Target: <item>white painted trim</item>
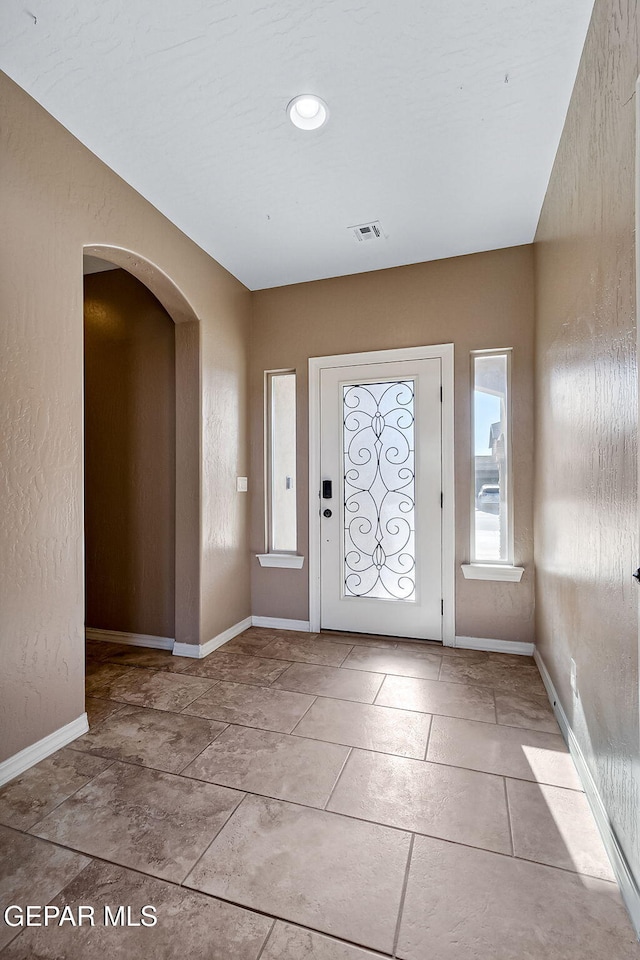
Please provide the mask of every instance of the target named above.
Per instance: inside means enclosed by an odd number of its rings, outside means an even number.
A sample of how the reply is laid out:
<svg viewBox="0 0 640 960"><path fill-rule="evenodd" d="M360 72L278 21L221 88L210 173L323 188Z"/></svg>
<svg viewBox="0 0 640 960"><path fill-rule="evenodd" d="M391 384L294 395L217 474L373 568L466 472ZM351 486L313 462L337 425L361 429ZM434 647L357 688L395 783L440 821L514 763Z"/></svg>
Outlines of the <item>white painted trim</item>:
<svg viewBox="0 0 640 960"><path fill-rule="evenodd" d="M202 659L247 629L252 625L252 618L248 617L223 631L203 644L192 644L176 642L173 647L173 654L177 656L183 656L198 659Z"/></svg>
<svg viewBox="0 0 640 960"><path fill-rule="evenodd" d="M256 555L261 567L301 569L304 563L304 556L291 554L285 554L269 553L267 554L258 554Z"/></svg>
<svg viewBox="0 0 640 960"><path fill-rule="evenodd" d="M89 728L87 714L84 713L79 717L4 761L0 763L0 786L6 783L84 734L88 732Z"/></svg>
<svg viewBox="0 0 640 960"><path fill-rule="evenodd" d="M306 621L290 619L284 619L268 617L252 616L252 626L284 630L290 630L302 632L311 632L310 622Z"/></svg>
<svg viewBox="0 0 640 960"><path fill-rule="evenodd" d="M515 582L520 582L525 568L509 565L470 563L461 564L461 568L464 578L470 580L504 581Z"/></svg>
<svg viewBox="0 0 640 960"><path fill-rule="evenodd" d="M106 630L87 627L85 631L86 640L91 640L124 644L159 649L172 650L175 642L173 638Z"/></svg>
<svg viewBox="0 0 640 960"><path fill-rule="evenodd" d="M492 652L530 656L534 656L535 646L533 643L525 642L503 641L505 640L456 636L453 646L465 649L478 650Z"/></svg>
<svg viewBox="0 0 640 960"><path fill-rule="evenodd" d="M442 591L444 603L442 626L442 640L444 645L455 646L455 469L454 446L454 343L436 345L309 358L309 550L308 554L310 631L320 632L320 520L317 481L320 475L320 371L325 368L420 359L440 359L443 392L442 413L442 485L444 496L442 515Z"/></svg>
<svg viewBox="0 0 640 960"><path fill-rule="evenodd" d="M552 680L540 653L536 649L534 657L563 736L573 759L618 883L622 897L629 913L636 935L640 940L640 890L616 836L605 806L580 745L571 727Z"/></svg>

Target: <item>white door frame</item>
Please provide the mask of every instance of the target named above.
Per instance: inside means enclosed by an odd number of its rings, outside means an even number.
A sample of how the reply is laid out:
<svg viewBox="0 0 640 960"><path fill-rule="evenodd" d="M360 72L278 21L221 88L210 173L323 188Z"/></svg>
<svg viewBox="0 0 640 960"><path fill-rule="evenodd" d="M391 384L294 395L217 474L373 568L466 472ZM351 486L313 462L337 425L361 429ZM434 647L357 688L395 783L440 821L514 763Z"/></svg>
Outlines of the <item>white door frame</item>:
<svg viewBox="0 0 640 960"><path fill-rule="evenodd" d="M319 501L320 455L320 374L322 369L348 366L421 359L441 359L443 397L442 406L442 470L443 496L442 523L442 595L444 606L442 630L443 645L455 646L455 550L454 457L454 344L437 345L309 358L309 615L311 632L319 632L321 619L320 590L320 557L321 535Z"/></svg>

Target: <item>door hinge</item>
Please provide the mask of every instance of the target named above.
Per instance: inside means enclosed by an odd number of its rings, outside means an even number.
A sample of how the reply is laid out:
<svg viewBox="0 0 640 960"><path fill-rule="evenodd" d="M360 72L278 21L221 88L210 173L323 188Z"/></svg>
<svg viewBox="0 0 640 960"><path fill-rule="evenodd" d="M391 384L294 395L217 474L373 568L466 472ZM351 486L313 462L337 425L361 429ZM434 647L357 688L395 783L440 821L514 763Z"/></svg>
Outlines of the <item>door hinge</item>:
<svg viewBox="0 0 640 960"><path fill-rule="evenodd" d="M444 614L444 601L445 600L441 599L441 616L445 615Z"/></svg>
<svg viewBox="0 0 640 960"><path fill-rule="evenodd" d="M443 507L443 493L441 490L440 502L441 510Z"/></svg>
<svg viewBox="0 0 640 960"><path fill-rule="evenodd" d="M441 385L440 390L440 402L443 402L443 388Z"/></svg>

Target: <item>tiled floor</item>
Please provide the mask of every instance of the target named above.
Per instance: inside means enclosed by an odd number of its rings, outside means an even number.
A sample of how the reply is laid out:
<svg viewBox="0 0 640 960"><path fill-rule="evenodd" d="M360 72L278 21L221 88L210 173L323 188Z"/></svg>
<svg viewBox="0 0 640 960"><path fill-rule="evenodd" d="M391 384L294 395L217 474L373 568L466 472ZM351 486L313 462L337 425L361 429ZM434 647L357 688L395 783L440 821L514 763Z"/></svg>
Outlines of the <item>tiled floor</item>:
<svg viewBox="0 0 640 960"><path fill-rule="evenodd" d="M96 926L0 927L1 960L105 960L183 957L187 960L436 960L640 960L640 952L584 796L532 660L372 637L289 633L252 628L200 662L167 653L94 642L87 644L87 705L91 731L0 790L1 900L7 903L95 906ZM104 927L103 907L130 906L133 921L146 903L157 907L158 926Z"/></svg>

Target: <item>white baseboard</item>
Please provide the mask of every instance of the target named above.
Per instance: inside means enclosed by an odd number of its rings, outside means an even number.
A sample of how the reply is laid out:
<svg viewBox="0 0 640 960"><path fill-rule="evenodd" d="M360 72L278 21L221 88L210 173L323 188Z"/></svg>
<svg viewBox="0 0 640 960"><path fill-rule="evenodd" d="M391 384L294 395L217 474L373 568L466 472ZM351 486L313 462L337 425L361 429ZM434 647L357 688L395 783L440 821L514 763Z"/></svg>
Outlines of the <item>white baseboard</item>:
<svg viewBox="0 0 640 960"><path fill-rule="evenodd" d="M160 649L172 650L174 645L174 639L172 638L115 631L87 627L85 631L86 639L89 640L101 641Z"/></svg>
<svg viewBox="0 0 640 960"><path fill-rule="evenodd" d="M487 639L470 637L456 636L453 646L459 648L528 656L534 656L535 646L533 643L525 643L492 639Z"/></svg>
<svg viewBox="0 0 640 960"><path fill-rule="evenodd" d="M535 650L534 656L555 715L576 767L605 847L636 934L640 940L640 890L618 841L608 815L603 801L579 743L570 725L549 673L539 652Z"/></svg>
<svg viewBox="0 0 640 960"><path fill-rule="evenodd" d="M88 732L89 728L87 714L83 712L81 716L4 761L0 763L0 787L66 745Z"/></svg>
<svg viewBox="0 0 640 960"><path fill-rule="evenodd" d="M290 630L304 632L310 632L310 622L300 620L253 616L252 621L253 626L284 630Z"/></svg>
<svg viewBox="0 0 640 960"><path fill-rule="evenodd" d="M184 656L198 659L202 659L247 629L252 625L252 617L247 617L203 644L189 644L176 642L173 647L173 654L177 656Z"/></svg>

